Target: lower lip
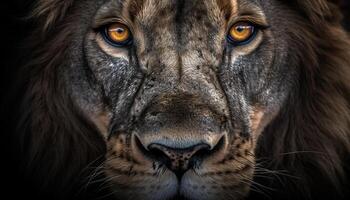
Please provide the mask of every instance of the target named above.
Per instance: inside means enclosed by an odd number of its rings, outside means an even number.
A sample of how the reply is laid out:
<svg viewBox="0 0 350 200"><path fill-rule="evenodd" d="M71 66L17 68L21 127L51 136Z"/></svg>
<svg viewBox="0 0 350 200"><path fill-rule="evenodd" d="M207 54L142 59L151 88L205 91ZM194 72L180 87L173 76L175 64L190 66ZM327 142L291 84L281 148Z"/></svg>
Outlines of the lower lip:
<svg viewBox="0 0 350 200"><path fill-rule="evenodd" d="M174 179L173 175L169 178L167 183L168 187L164 188L163 187L163 191L155 196L154 199L165 199L163 198L174 200L192 200L201 199L200 196L201 196L200 191L201 191L200 187L193 187L194 185L198 185L200 180L197 180L196 176L193 176L194 171L190 170L181 176L181 180L177 179Z"/></svg>
<svg viewBox="0 0 350 200"><path fill-rule="evenodd" d="M203 193L201 192L201 188L197 185L200 185L201 180L197 180L200 177L192 175L195 173L191 170L189 170L182 176L180 182L177 178L177 183L173 183L172 186L174 188L170 189L173 191L177 191L176 194L173 194L174 196L168 199L177 200L179 199L184 200L191 200L202 199L203 197Z"/></svg>

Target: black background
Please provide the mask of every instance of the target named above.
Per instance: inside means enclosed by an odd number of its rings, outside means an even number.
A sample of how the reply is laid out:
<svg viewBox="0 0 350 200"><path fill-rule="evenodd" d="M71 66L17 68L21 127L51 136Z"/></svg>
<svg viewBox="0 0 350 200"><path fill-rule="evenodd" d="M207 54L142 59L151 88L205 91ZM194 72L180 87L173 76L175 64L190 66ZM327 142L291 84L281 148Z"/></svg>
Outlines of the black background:
<svg viewBox="0 0 350 200"><path fill-rule="evenodd" d="M11 173L14 166L11 165L10 150L10 135L6 128L9 124L11 115L11 111L8 107L7 97L9 93L16 92L17 88L13 86L16 72L18 69L19 63L26 63L22 54L25 44L23 41L33 28L35 28L35 23L27 20L26 17L30 9L33 5L34 0L0 0L0 16L1 22L0 27L0 41L1 51L0 53L1 57L0 61L1 65L0 74L0 86L1 90L0 97L1 102L0 106L1 126L0 132L1 134L0 139L1 143L0 162L1 167L0 186L1 191L0 195L4 197L4 195L11 195L11 198L4 198L7 199L16 199L14 198L26 195L19 192L17 187L21 185L16 182L19 177L15 174ZM344 14L344 26L350 30L350 0L343 0L342 7Z"/></svg>

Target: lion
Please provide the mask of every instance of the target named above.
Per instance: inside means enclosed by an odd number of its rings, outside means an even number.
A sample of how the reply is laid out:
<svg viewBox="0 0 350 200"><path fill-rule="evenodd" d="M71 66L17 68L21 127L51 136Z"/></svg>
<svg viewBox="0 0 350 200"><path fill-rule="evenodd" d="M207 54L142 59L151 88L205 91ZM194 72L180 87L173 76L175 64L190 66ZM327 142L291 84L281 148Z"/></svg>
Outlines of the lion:
<svg viewBox="0 0 350 200"><path fill-rule="evenodd" d="M18 94L15 119L16 129L13 135L13 146L22 185L36 198L57 199L186 199L190 200L233 199L348 199L350 144L350 39L339 23L342 19L336 3L325 0L263 0L259 1L241 0L95 0L36 0L30 19L38 26L28 39L30 59L26 59L17 79L25 92Z"/></svg>

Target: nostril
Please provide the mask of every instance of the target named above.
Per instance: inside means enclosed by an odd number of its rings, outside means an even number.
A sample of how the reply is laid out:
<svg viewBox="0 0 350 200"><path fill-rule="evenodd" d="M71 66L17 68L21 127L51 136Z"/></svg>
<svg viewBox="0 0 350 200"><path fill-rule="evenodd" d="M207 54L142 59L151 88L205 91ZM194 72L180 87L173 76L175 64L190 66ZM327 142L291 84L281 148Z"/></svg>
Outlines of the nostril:
<svg viewBox="0 0 350 200"><path fill-rule="evenodd" d="M181 149L179 148L174 148L167 146L166 146L159 144L152 144L148 146L149 152L156 159L160 161L164 164L170 169L177 173L177 174L181 174L190 168L192 162L194 157L198 154L203 154L204 152L209 153L211 147L207 144L200 144L186 148Z"/></svg>
<svg viewBox="0 0 350 200"><path fill-rule="evenodd" d="M166 165L166 166L170 166L171 164L171 160L172 160L165 152L158 148L156 148L153 146L149 146L148 149L149 149L148 152L150 156L151 157L155 160L157 160Z"/></svg>
<svg viewBox="0 0 350 200"><path fill-rule="evenodd" d="M147 147L142 143L138 136L136 136L135 139L135 143L137 147L142 153L145 156L152 160L156 160L159 161L164 164L168 164L170 160L169 161L169 157L159 148L154 147L156 146L150 145Z"/></svg>

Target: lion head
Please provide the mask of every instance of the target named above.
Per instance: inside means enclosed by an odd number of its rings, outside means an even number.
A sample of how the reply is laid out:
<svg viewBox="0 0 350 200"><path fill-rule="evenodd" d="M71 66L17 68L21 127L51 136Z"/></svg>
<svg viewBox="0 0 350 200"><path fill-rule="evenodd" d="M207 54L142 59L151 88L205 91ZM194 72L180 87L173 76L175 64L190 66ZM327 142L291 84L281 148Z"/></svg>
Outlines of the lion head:
<svg viewBox="0 0 350 200"><path fill-rule="evenodd" d="M350 47L349 38L341 27L335 4L325 0L265 0L261 1L239 0L192 0L106 0L102 1L66 0L38 0L32 16L41 25L32 35L31 60L25 66L21 74L25 84L26 92L21 99L16 139L20 145L21 166L41 194L54 194L59 198L67 198L83 188L107 188L106 196L121 199L243 199L249 196L262 198L266 196L292 198L340 197L344 192L347 179L347 160L350 154Z"/></svg>

